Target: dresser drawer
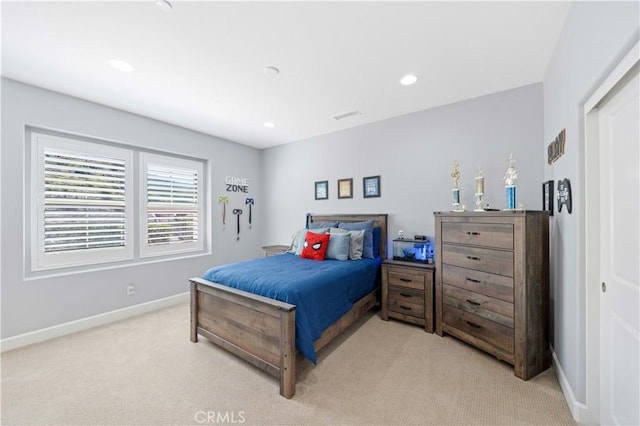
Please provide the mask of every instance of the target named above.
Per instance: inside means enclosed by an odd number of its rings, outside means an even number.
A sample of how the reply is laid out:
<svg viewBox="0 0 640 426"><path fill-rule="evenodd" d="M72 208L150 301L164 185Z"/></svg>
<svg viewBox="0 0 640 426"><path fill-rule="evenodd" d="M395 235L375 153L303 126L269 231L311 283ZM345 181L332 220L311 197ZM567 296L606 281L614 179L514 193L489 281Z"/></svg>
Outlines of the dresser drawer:
<svg viewBox="0 0 640 426"><path fill-rule="evenodd" d="M514 334L513 329L485 319L474 314L467 312L446 304L444 304L443 320L444 324L453 327L488 343L509 353L514 353Z"/></svg>
<svg viewBox="0 0 640 426"><path fill-rule="evenodd" d="M465 268L502 275L504 276L513 277L513 252L509 251L496 250L454 245L448 244L442 244L442 262L445 264L463 267Z"/></svg>
<svg viewBox="0 0 640 426"><path fill-rule="evenodd" d="M472 245L506 249L513 249L513 225L509 224L462 223L450 223L444 222L442 225L442 241L451 243Z"/></svg>
<svg viewBox="0 0 640 426"><path fill-rule="evenodd" d="M390 267L388 273L389 286L391 285L421 290L425 290L425 278L424 273L405 268Z"/></svg>
<svg viewBox="0 0 640 426"><path fill-rule="evenodd" d="M466 289L473 292L479 293L512 303L514 299L514 279L510 277L449 265L443 265L442 278L443 284L447 284Z"/></svg>
<svg viewBox="0 0 640 426"><path fill-rule="evenodd" d="M425 309L424 292L406 289L407 288L399 288L390 286L388 292L388 307L389 311L395 312L420 318L424 318Z"/></svg>
<svg viewBox="0 0 640 426"><path fill-rule="evenodd" d="M508 327L513 328L514 324L514 305L511 303L453 286L444 284L443 289L443 302L462 310L478 315L478 316Z"/></svg>

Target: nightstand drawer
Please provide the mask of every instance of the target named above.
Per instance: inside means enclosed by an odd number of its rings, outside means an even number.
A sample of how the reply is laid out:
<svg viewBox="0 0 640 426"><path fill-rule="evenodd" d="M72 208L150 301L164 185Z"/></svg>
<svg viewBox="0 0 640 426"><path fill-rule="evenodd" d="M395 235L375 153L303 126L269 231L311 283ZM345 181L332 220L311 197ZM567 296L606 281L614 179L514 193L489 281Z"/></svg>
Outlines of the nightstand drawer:
<svg viewBox="0 0 640 426"><path fill-rule="evenodd" d="M446 304L444 304L443 321L447 326L453 327L488 343L509 353L514 353L514 330L510 328L485 319L471 313L466 312Z"/></svg>
<svg viewBox="0 0 640 426"><path fill-rule="evenodd" d="M501 275L511 277L513 277L513 252L453 245L449 244L442 244L442 263Z"/></svg>
<svg viewBox="0 0 640 426"><path fill-rule="evenodd" d="M447 284L466 289L473 292L479 293L513 303L514 297L514 278L503 276L450 265L446 265L442 271L442 278L443 284Z"/></svg>
<svg viewBox="0 0 640 426"><path fill-rule="evenodd" d="M443 287L443 303L456 307L459 309L472 313L486 319L508 327L513 328L514 324L514 305L511 303L453 286L445 284Z"/></svg>
<svg viewBox="0 0 640 426"><path fill-rule="evenodd" d="M442 223L442 241L451 243L472 245L506 249L513 249L513 226L510 224L494 224L472 223Z"/></svg>
<svg viewBox="0 0 640 426"><path fill-rule="evenodd" d="M421 290L425 290L425 278L424 273L418 272L413 272L405 268L390 268L388 273L389 285L391 285Z"/></svg>
<svg viewBox="0 0 640 426"><path fill-rule="evenodd" d="M420 318L424 318L424 292L411 290L403 288L398 288L389 286L388 307L389 311L395 312Z"/></svg>

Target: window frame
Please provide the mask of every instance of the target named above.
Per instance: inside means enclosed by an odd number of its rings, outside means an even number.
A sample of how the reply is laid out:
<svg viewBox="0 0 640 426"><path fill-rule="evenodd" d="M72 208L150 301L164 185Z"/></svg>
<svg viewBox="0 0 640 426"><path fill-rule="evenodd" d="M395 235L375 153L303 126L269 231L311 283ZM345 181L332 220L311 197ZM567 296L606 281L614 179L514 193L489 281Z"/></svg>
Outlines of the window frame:
<svg viewBox="0 0 640 426"><path fill-rule="evenodd" d="M83 266L129 260L134 259L134 215L135 205L133 185L134 181L133 168L134 160L133 151L108 145L68 137L56 136L31 130L31 184L30 192L31 212L30 235L31 245L30 270L36 272L64 268ZM49 150L79 156L90 155L115 159L124 161L125 183L125 192L124 196L125 214L124 247L117 247L99 248L75 251L45 252L45 152ZM80 148L78 142L83 142Z"/></svg>
<svg viewBox="0 0 640 426"><path fill-rule="evenodd" d="M205 228L205 204L203 186L204 188L204 161L190 160L168 155L163 155L145 152L141 152L139 162L139 222L138 226L139 244L139 252L140 258L144 258L172 254L181 254L200 251L204 250ZM148 245L148 220L147 216L148 208L148 190L147 181L149 164L157 164L165 167L183 170L195 171L197 175L197 225L197 240L193 242L181 242L177 244L172 243L160 245Z"/></svg>

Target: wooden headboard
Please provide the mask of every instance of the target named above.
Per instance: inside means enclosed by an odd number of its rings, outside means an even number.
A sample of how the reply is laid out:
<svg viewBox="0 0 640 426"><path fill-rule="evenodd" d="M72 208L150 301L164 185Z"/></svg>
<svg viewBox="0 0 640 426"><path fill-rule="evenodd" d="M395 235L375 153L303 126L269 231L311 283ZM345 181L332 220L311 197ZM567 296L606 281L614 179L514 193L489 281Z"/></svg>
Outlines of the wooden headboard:
<svg viewBox="0 0 640 426"><path fill-rule="evenodd" d="M315 214L309 213L307 216L307 223L320 222L359 222L373 220L374 222L374 227L380 227L381 231L380 240L380 256L383 260L387 258L387 222L388 214Z"/></svg>

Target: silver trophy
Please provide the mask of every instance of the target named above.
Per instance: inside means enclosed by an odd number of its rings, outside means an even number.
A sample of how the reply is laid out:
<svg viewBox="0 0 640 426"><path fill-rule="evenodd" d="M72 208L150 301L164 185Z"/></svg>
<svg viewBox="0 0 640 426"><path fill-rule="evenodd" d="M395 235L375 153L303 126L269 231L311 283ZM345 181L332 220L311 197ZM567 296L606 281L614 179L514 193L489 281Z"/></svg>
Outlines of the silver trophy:
<svg viewBox="0 0 640 426"><path fill-rule="evenodd" d="M476 194L475 192L476 200L476 209L473 211L484 211L483 207L482 209L484 190L484 180L483 171L481 165L479 165L478 170L478 176L475 177L476 185Z"/></svg>

